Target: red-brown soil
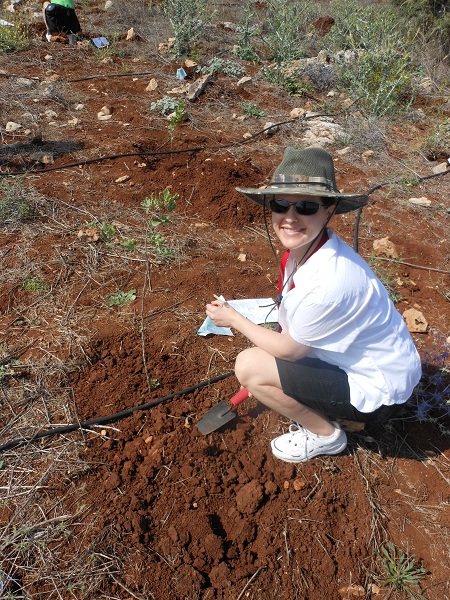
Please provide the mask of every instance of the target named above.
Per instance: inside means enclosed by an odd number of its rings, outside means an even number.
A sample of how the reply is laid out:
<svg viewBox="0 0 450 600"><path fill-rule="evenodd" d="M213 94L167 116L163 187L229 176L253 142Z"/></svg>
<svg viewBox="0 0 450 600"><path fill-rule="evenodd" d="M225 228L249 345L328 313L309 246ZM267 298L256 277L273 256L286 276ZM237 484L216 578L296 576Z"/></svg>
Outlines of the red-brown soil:
<svg viewBox="0 0 450 600"><path fill-rule="evenodd" d="M47 550L13 562L5 560L2 569L16 577L27 598L260 599L406 598L373 577L383 573L378 549L387 540L411 555L428 571L420 586L427 600L450 598L449 529L450 447L447 422L421 423L411 415L383 427L366 426L364 431L349 433L349 448L342 456L318 458L299 466L286 464L271 456L269 441L289 424L251 399L237 408L238 417L221 430L203 437L195 426L199 418L220 400L230 398L240 387L234 375L186 394L175 393L232 371L234 356L249 343L241 337L198 337L206 303L219 293L230 299L275 296L278 269L267 239L262 210L234 190L236 186L267 184L287 145L298 144L305 124L293 119L272 136L255 135L264 128L264 119L235 120L243 99L257 103L272 122L287 122L293 106L315 109L312 99L289 96L259 80L242 92L232 79L220 75L188 109L190 120L178 125L171 140L165 118L150 110L150 104L176 85L176 64L147 55L143 42L131 42L137 61L112 55L112 62L102 62L92 49L40 42L31 50L3 58L1 68L9 74L32 78L39 113L51 108L58 116L41 121L42 144L32 149L54 152L54 164L37 166L24 180L40 193L38 218L24 223L2 223L0 238L3 274L0 301L0 345L4 353L16 354L27 372L3 380L2 430L0 443L50 427L106 416L172 395L168 400L97 428L48 438L4 453L4 475L9 483L16 465L27 460L43 474L29 511L41 510L41 522L73 514L67 522L71 533L53 537ZM393 183L374 192L357 231L359 252L369 261L374 240L387 236L398 248L400 263L378 261L396 283L399 311L415 306L428 320L428 332L413 335L425 362L440 366L450 328L449 294L448 175L408 186ZM347 191L365 191L378 184L431 174L431 166L417 149L424 132L411 121L393 122L386 146L369 159L354 151L339 156L337 147L327 147L336 159L338 186ZM140 202L166 188L180 195L170 221L156 230L166 238L176 240L177 260L126 250L79 234L91 222L114 224L118 236L145 239L147 223ZM21 171L33 167L26 136L3 135L2 169ZM351 245L355 229L355 214L335 218L334 229ZM136 300L124 307L107 307L106 296L120 290L136 289ZM26 273L39 274L50 287L37 296L19 285ZM0 502L0 520L6 529L15 505ZM412 196L432 199L431 208L413 207L406 201ZM6 120L20 121L25 106L12 104ZM13 94L18 78L1 76L4 93ZM111 120L98 122L97 113L106 104L114 110ZM9 426L26 412L30 415L29 428ZM6 151L15 141L25 144L25 152ZM26 394L36 380L53 390L49 396L38 386ZM152 77L159 82L156 92L144 91ZM422 97L421 107L433 114L433 102ZM44 85L54 85L55 91L42 97ZM56 395L66 398L66 404L55 405ZM243 143L247 131L255 137Z"/></svg>

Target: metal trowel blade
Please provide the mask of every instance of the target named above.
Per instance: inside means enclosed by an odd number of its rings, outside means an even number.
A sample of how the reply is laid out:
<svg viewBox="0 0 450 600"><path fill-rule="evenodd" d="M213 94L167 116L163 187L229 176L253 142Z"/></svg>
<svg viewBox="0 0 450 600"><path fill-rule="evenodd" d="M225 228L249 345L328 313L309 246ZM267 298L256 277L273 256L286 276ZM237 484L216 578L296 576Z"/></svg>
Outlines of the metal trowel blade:
<svg viewBox="0 0 450 600"><path fill-rule="evenodd" d="M205 435L210 433L221 427L236 417L236 413L233 413L226 401L223 400L208 411L197 423L197 427L200 432Z"/></svg>

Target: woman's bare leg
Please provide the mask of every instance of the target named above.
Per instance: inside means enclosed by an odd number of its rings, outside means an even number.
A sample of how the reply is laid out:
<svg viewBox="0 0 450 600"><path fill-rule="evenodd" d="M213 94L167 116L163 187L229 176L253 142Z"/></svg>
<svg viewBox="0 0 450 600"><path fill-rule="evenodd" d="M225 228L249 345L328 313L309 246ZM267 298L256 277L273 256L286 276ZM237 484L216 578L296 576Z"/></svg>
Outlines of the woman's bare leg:
<svg viewBox="0 0 450 600"><path fill-rule="evenodd" d="M45 11L46 7L51 3L49 1L45 1L42 5L42 9L43 19L48 33L50 33L46 19L46 15Z"/></svg>
<svg viewBox="0 0 450 600"><path fill-rule="evenodd" d="M332 435L335 430L334 426L321 414L286 395L282 390L275 358L257 347L253 347L243 351L237 356L235 367L235 373L240 383L261 403L282 415L300 424L313 433L322 436Z"/></svg>

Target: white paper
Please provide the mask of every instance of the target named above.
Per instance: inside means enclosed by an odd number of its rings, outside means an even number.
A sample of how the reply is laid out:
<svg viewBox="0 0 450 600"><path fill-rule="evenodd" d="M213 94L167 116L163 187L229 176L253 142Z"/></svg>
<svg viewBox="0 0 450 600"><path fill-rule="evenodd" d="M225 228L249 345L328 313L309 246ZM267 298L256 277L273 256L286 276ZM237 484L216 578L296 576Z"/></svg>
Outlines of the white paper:
<svg viewBox="0 0 450 600"><path fill-rule="evenodd" d="M278 323L278 310L273 298L263 298L261 299L251 299L231 300L227 301L229 305L251 321L256 324L273 323ZM209 317L207 317L197 332L199 336L204 336L212 334L219 335L233 336L231 329L224 327L217 327ZM219 299L225 302L225 298L221 297Z"/></svg>

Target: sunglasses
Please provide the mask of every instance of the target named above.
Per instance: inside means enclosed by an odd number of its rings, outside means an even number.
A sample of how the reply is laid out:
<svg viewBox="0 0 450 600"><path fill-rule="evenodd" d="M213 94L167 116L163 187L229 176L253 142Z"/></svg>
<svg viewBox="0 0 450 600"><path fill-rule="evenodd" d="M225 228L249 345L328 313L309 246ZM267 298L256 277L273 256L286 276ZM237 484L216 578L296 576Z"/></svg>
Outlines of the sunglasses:
<svg viewBox="0 0 450 600"><path fill-rule="evenodd" d="M269 201L269 206L272 212L280 214L287 213L292 205L294 206L297 213L303 216L308 216L313 215L317 213L321 207L325 208L325 206L321 204L315 202L305 201L291 202L283 199L277 198Z"/></svg>

